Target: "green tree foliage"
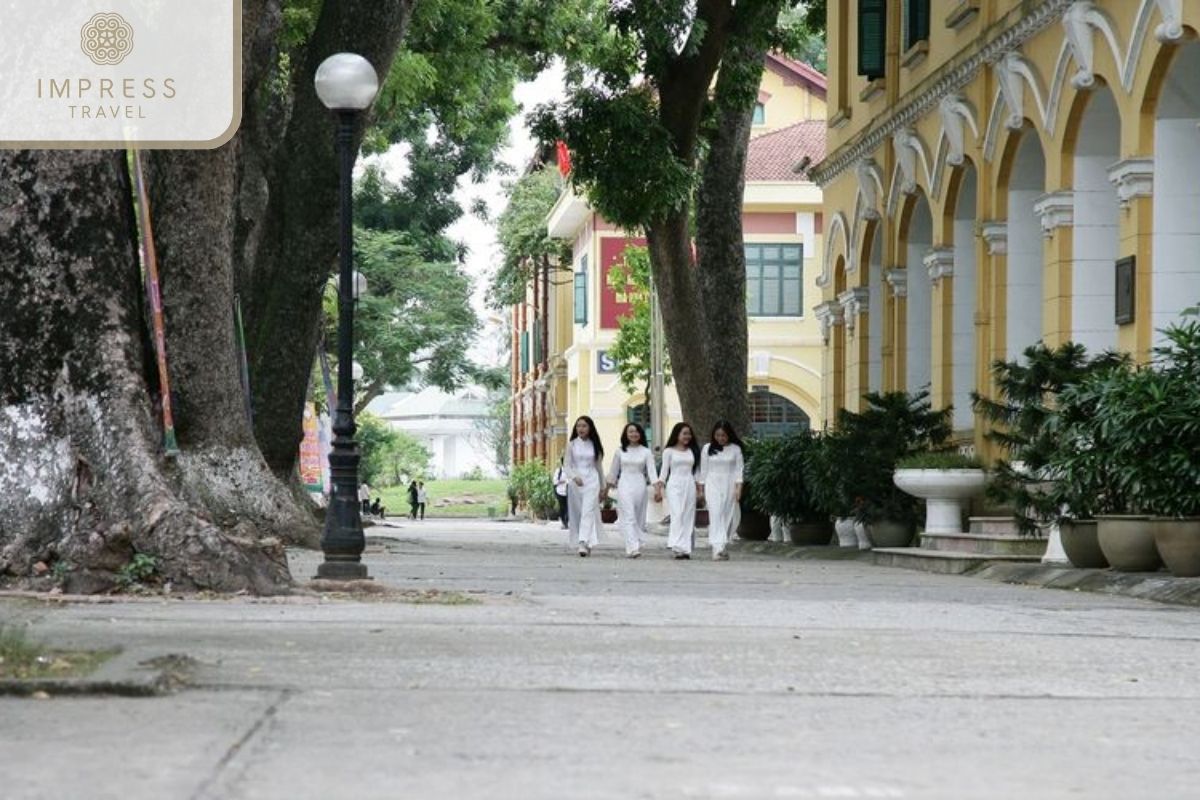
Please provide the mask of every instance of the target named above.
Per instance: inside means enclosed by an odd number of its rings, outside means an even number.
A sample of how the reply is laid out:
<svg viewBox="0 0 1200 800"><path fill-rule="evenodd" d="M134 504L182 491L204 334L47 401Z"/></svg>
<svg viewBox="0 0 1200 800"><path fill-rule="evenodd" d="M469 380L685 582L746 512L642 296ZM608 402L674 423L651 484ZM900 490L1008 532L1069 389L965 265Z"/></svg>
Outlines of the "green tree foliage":
<svg viewBox="0 0 1200 800"><path fill-rule="evenodd" d="M363 369L363 379L359 382L355 408L360 411L389 386L431 384L450 391L468 381L484 377L467 355L479 324L470 304L471 281L457 262L427 259L426 242L405 233L358 228L355 233L355 267L368 281L368 294L358 300L355 319L355 358ZM336 356L336 294L332 291L326 293L326 345L332 358Z"/></svg>
<svg viewBox="0 0 1200 800"><path fill-rule="evenodd" d="M503 390L493 393L489 399L488 416L475 422L475 427L491 453L501 474L508 474L510 465L511 425L511 397L506 385Z"/></svg>
<svg viewBox="0 0 1200 800"><path fill-rule="evenodd" d="M552 4L531 0L423 0L417 3L402 47L385 82L375 109L375 123L363 146L367 153L382 152L399 143L408 147L408 171L393 199L401 220L386 227L433 235L441 233L464 212L453 195L459 178L466 175L479 182L490 172L504 167L496 159L508 136L508 123L520 110L512 95L517 82L534 78L558 54L577 60L583 58L601 29L603 4L594 0L560 0Z"/></svg>
<svg viewBox="0 0 1200 800"><path fill-rule="evenodd" d="M1082 344L1067 342L1051 350L1042 342L1025 349L1020 360L994 362L992 368L996 389L994 398L972 393L973 409L991 425L986 437L997 444L1005 454L995 466L988 493L992 499L1012 506L1021 531L1030 534L1037 532L1040 523L1057 517L1064 500L1044 491L1045 477L1058 453L1062 447L1064 432L1096 416L1095 399L1081 394L1064 403L1064 394L1069 388L1088 383L1092 377L1128 369L1129 357L1108 351L1091 357ZM1122 509L1125 503L1105 462L1106 456L1092 448L1079 450L1079 457L1088 461L1088 469L1075 469L1080 460L1073 462L1074 474L1089 476L1086 486L1067 501L1077 512L1088 515Z"/></svg>
<svg viewBox="0 0 1200 800"><path fill-rule="evenodd" d="M371 414L361 414L356 420L358 427L356 438L360 446L362 457L359 469L360 479L373 487L400 485L408 481L425 477L431 458L429 451L415 438L408 433L390 428L383 420Z"/></svg>
<svg viewBox="0 0 1200 800"><path fill-rule="evenodd" d="M570 244L564 240L550 237L545 220L561 192L561 179L554 167L547 167L524 175L510 186L508 203L498 219L497 236L502 254L502 261L489 287L488 300L490 307L500 310L523 301L526 287L537 273L550 270L552 284L559 281L553 272L570 271Z"/></svg>
<svg viewBox="0 0 1200 800"><path fill-rule="evenodd" d="M591 53L604 65L571 81L565 103L540 108L534 118L534 130L545 143L564 139L572 151L572 182L602 216L625 229L645 231L684 414L693 419L729 418L743 426L749 417L745 388L747 326L744 305L731 301L745 290L745 264L742 252L740 203L728 199L741 196L747 142L766 51L787 45L779 14L797 0L763 0L749 3L730 0L636 0L607 7L611 38ZM688 238L694 233L698 259L694 259ZM694 204L698 223L693 233L690 226Z"/></svg>
<svg viewBox="0 0 1200 800"><path fill-rule="evenodd" d="M651 391L651 328L652 324L651 305L651 273L649 253L645 247L630 247L625 250L622 260L609 269L609 286L629 299L632 314L620 316L614 342L608 353L617 363L619 378L626 391L632 393L640 389L648 399ZM669 383L669 358L664 351L664 371Z"/></svg>

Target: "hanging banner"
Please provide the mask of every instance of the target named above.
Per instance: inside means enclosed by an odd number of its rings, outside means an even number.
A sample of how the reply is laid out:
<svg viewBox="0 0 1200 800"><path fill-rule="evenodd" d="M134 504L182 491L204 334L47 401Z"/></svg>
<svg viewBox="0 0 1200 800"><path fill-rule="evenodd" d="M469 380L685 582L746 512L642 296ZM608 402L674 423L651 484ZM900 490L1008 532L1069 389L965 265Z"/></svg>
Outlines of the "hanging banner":
<svg viewBox="0 0 1200 800"><path fill-rule="evenodd" d="M320 439L319 422L314 403L306 403L303 420L303 436L300 447L299 468L301 481L307 490L313 493L322 493L324 486L322 463L322 448Z"/></svg>

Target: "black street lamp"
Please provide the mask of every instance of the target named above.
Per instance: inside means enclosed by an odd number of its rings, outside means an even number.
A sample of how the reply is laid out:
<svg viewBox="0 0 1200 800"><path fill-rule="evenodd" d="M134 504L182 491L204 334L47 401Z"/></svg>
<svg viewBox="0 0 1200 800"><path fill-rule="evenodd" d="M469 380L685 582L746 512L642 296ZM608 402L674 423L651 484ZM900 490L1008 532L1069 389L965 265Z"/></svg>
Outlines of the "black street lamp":
<svg viewBox="0 0 1200 800"><path fill-rule="evenodd" d="M336 142L339 163L340 195L337 406L333 426L334 437L330 457L332 490L321 541L325 561L318 567L317 577L338 580L364 579L368 577L367 567L360 561L365 545L358 494L358 468L360 457L354 434L353 320L357 283L353 269L352 212L352 172L355 158L354 135L358 115L371 105L379 89L377 73L366 59L356 54L339 53L323 61L315 75L315 91L325 106L337 114Z"/></svg>

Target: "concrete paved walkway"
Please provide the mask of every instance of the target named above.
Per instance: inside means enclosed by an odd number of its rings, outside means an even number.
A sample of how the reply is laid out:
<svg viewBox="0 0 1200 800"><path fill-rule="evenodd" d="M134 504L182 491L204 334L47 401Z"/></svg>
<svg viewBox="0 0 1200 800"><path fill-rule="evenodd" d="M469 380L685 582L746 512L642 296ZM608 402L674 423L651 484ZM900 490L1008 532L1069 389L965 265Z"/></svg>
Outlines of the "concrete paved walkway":
<svg viewBox="0 0 1200 800"><path fill-rule="evenodd" d="M615 531L589 560L573 555L557 527L428 521L387 531L395 540L374 540L367 559L375 580L397 587L462 591L481 603L445 606L315 597L53 605L0 599L0 622L28 621L33 635L60 646L123 646L148 657L182 652L201 662L193 686L169 697L0 698L0 798L349 798L564 800L568 798L996 798L1195 798L1200 784L1200 612L1134 600L1028 588L844 562L792 561L745 555L727 563L669 561L658 538L642 560L625 560ZM292 569L299 579L314 574L317 554L296 553Z"/></svg>

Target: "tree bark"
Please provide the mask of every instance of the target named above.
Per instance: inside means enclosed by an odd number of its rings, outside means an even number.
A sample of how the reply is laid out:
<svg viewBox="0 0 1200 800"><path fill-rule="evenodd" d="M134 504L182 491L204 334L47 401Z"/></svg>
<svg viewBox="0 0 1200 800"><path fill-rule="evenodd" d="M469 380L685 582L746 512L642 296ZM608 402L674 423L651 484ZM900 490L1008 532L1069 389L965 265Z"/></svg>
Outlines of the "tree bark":
<svg viewBox="0 0 1200 800"><path fill-rule="evenodd" d="M680 399L684 419L694 426L698 437L702 437L723 413L717 405L709 362L708 338L705 333L709 328L700 300L697 272L692 260L687 208L647 228L647 242L664 329L672 366L672 374Z"/></svg>
<svg viewBox="0 0 1200 800"><path fill-rule="evenodd" d="M279 476L287 478L294 471L302 432L302 413L320 333L322 292L335 266L337 251L338 170L335 151L333 115L317 99L312 79L320 63L333 53L349 50L368 58L382 80L388 73L411 13L412 0L346 0L324 3L313 34L291 76L290 108L283 110L261 102L248 109L251 141L243 175L250 183L239 195L237 282L245 304L256 439L269 466ZM366 120L359 124L355 145L361 142Z"/></svg>
<svg viewBox="0 0 1200 800"><path fill-rule="evenodd" d="M224 531L180 488L186 477L161 456L162 433L151 414L152 396L146 381L141 292L130 182L123 154L106 150L0 153L0 302L6 311L0 318L0 461L0 577L27 579L38 562L68 564L67 590L90 591L108 588L136 552L154 557L159 575L179 588L268 593L284 589L290 581L283 546L274 538L262 539L244 522Z"/></svg>
<svg viewBox="0 0 1200 800"><path fill-rule="evenodd" d="M220 524L250 523L260 534L276 536L294 544L316 547L321 531L310 508L297 503L293 493L268 468L255 442L242 387L234 308L234 214L241 136L213 151L182 150L148 152L150 206L159 261L176 424L181 452L176 462L191 502L204 506ZM277 1L248 0L244 3L243 94L252 99L274 56L274 48L262 46L279 35L280 16Z"/></svg>
<svg viewBox="0 0 1200 800"><path fill-rule="evenodd" d="M750 432L749 406L747 392L748 332L745 300L746 274L742 211L745 183L745 168L753 116L754 97L745 95L745 73L749 67L757 78L766 53L762 48L738 43L728 48L714 94L716 127L709 140L710 148L702 167L697 202L697 250L700 300L708 323L708 362L717 406L740 433Z"/></svg>

